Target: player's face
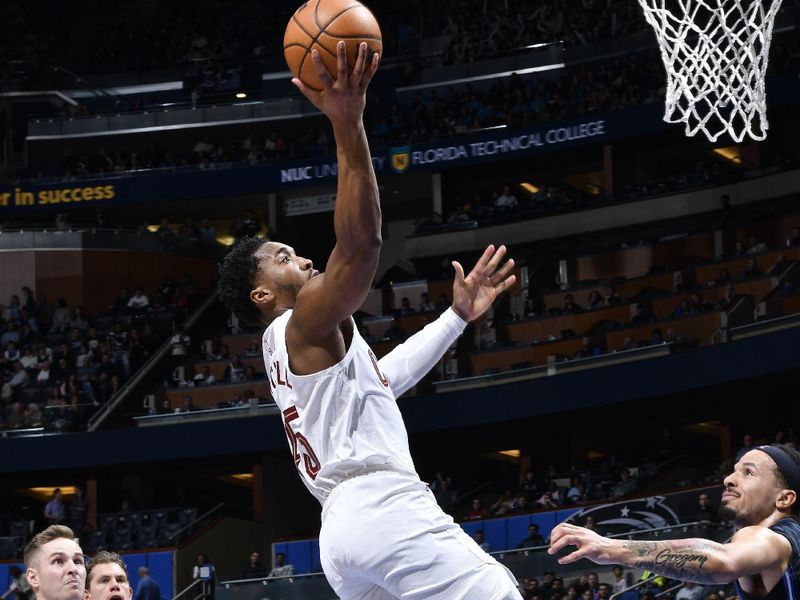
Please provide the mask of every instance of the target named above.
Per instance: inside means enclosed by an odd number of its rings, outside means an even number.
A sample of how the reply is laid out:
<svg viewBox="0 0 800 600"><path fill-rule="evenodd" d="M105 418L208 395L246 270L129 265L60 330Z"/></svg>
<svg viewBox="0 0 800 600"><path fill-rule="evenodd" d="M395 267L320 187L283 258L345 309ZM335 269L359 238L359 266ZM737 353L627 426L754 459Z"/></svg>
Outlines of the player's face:
<svg viewBox="0 0 800 600"><path fill-rule="evenodd" d="M37 597L46 600L79 600L83 597L86 575L83 552L78 544L70 539L61 538L50 541L42 546L26 572L27 577Z"/></svg>
<svg viewBox="0 0 800 600"><path fill-rule="evenodd" d="M256 253L260 268L260 280L257 284L262 285L275 294L280 303L293 306L297 295L302 287L315 276L320 273L313 268L313 261L297 255L291 247L275 242L266 242Z"/></svg>
<svg viewBox="0 0 800 600"><path fill-rule="evenodd" d="M91 576L87 590L87 600L130 600L132 593L132 589L129 584L128 578L123 568L119 565L115 563L102 563L92 568Z"/></svg>
<svg viewBox="0 0 800 600"><path fill-rule="evenodd" d="M766 453L759 450L751 450L745 454L735 466L733 472L724 479L725 489L722 494L720 512L722 517L732 521L739 527L758 524L775 511L775 503L782 489L777 480L775 463Z"/></svg>

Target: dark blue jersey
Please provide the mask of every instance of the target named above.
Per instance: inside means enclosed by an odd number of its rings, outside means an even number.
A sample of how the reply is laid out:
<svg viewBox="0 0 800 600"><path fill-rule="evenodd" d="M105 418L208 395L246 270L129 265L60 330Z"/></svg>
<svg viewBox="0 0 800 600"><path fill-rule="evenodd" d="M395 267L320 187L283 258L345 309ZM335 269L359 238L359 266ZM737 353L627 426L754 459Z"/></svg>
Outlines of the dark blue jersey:
<svg viewBox="0 0 800 600"><path fill-rule="evenodd" d="M800 600L798 595L800 570L800 522L792 518L785 518L769 528L773 531L785 537L790 543L792 550L791 558L781 581L776 584L763 598L758 598L744 591L736 580L736 589L740 600Z"/></svg>

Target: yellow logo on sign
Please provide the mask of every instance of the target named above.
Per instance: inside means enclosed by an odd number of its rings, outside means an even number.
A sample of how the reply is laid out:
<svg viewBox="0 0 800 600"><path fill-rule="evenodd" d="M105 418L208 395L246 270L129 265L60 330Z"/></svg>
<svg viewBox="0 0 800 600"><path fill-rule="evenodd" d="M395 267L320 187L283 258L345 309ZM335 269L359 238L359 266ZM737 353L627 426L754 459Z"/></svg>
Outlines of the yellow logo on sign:
<svg viewBox="0 0 800 600"><path fill-rule="evenodd" d="M394 172L400 174L405 172L410 167L410 148L406 146L407 147L393 148L391 151L391 167Z"/></svg>

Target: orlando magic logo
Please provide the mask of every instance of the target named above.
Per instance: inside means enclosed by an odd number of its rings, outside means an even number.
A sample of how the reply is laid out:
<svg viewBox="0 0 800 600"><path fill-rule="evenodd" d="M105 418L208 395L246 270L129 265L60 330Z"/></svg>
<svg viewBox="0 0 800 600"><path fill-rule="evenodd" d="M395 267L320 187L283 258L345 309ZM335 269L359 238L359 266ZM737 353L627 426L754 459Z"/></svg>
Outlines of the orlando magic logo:
<svg viewBox="0 0 800 600"><path fill-rule="evenodd" d="M680 524L680 519L674 510L666 504L667 496L656 496L612 504L607 504L589 507L579 510L565 521L578 525L584 525L587 517L591 516L594 520L597 527L605 534L610 534L660 528Z"/></svg>

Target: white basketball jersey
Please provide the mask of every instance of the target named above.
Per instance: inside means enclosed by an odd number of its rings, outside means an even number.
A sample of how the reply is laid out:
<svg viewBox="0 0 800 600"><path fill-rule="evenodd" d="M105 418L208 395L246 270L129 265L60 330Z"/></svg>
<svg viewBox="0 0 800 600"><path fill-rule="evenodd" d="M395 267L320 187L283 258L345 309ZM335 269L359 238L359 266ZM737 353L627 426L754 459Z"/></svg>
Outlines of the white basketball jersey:
<svg viewBox="0 0 800 600"><path fill-rule="evenodd" d="M380 371L376 357L354 325L351 344L344 358L338 363L320 372L308 375L296 375L290 372L285 332L293 310L289 310L272 322L263 334L263 353L272 395L281 412L292 455L302 480L311 493L323 504L330 493L341 481L369 468L384 468L406 474L418 479L410 454L407 435L400 411L385 376Z"/></svg>

